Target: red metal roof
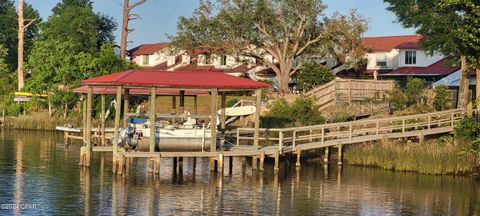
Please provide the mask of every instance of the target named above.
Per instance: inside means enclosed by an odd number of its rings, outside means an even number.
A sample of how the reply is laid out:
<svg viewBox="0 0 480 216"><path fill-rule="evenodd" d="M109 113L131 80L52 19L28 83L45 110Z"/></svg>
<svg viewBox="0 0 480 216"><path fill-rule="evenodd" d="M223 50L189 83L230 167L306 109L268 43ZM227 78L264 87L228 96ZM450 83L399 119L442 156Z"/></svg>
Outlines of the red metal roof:
<svg viewBox="0 0 480 216"><path fill-rule="evenodd" d="M448 66L447 67L446 62L449 58L447 57L427 67L402 67L392 71L392 72L383 75L407 75L428 76L435 76L448 75L461 69L457 66Z"/></svg>
<svg viewBox="0 0 480 216"><path fill-rule="evenodd" d="M388 52L394 49L417 49L419 40L422 38L420 35L407 35L403 36L395 36L373 37L366 37L362 38L363 45L368 48L372 52Z"/></svg>
<svg viewBox="0 0 480 216"><path fill-rule="evenodd" d="M168 46L168 43L157 43L155 44L143 44L132 49L128 51L130 55L130 56L135 57L141 55L151 55L158 51L163 49Z"/></svg>
<svg viewBox="0 0 480 216"><path fill-rule="evenodd" d="M93 87L93 93L96 94L103 94L112 95L116 94L116 88L114 87ZM162 89L157 89L157 95L180 95L180 91L178 90ZM151 93L149 89L130 89L128 94L135 95L150 95L150 92ZM206 91L199 91L185 90L185 95L196 95L207 94L210 92ZM88 91L88 86L81 86L81 87L74 89L73 88L73 92L80 93L87 93Z"/></svg>
<svg viewBox="0 0 480 216"><path fill-rule="evenodd" d="M201 89L220 88L227 88L250 89L264 88L269 86L268 84L240 77L233 76L217 72L206 72L198 71L194 72L190 71L176 71L172 72L170 71L148 70L129 70L125 71L88 79L82 81L82 85L114 85L137 86L175 87L176 88L197 88Z"/></svg>

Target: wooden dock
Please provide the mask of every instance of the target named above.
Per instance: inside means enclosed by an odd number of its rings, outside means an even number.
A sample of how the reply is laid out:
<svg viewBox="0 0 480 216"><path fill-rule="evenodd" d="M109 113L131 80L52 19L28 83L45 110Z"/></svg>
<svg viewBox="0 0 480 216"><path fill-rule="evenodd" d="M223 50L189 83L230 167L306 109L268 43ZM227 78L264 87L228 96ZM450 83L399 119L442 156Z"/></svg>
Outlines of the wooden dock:
<svg viewBox="0 0 480 216"><path fill-rule="evenodd" d="M158 165L161 158L180 158L189 157L193 158L202 157L210 158L210 171L223 172L223 163L225 158L240 157L243 165L247 158L252 158L252 169L263 171L265 157L275 158L274 170L278 170L280 157L291 155L296 155L296 166L299 167L302 151L318 149L325 149L325 162L328 162L328 154L330 146L337 148L338 163L342 164L342 149L344 145L349 145L382 140L404 138L416 138L421 143L426 136L450 133L454 131L457 122L467 116L467 111L459 109L425 114L346 122L303 127L299 127L279 129L260 129L258 150L253 147L254 129L250 128L237 128L236 133L236 145L227 149L208 152L127 152L123 150L117 154L118 165L114 167L114 172L122 174L125 168L125 161L129 158L149 158L149 173L160 173ZM91 148L93 152L113 152L113 146L95 146Z"/></svg>

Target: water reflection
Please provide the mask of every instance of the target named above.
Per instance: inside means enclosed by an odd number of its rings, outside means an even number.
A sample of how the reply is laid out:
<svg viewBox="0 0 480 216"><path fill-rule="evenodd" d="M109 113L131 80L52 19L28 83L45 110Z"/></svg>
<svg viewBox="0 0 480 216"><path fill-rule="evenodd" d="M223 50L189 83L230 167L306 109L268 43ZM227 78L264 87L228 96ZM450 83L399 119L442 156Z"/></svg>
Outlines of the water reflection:
<svg viewBox="0 0 480 216"><path fill-rule="evenodd" d="M229 170L225 174L210 173L207 159L196 159L190 158L178 159L175 167L173 159L162 158L160 176L148 174L146 160L126 160L127 168L124 176L113 176L111 169L111 155L94 153L91 169L83 169L78 165L79 147L71 144L67 149L62 143L62 136L48 133L4 131L0 146L0 203L10 203L17 204L34 203L38 205L37 209L19 210L10 210L0 209L0 215L18 215L23 214L40 215L44 214L55 215L62 214L85 215L155 215L160 214L173 215L210 214L283 215L301 214L306 215L469 215L480 214L480 183L472 178L427 176L408 173L398 173L374 169L344 166L343 168L305 163L299 170L285 162L280 164L280 171L274 175L272 164L266 163L265 172L253 171L248 163L242 166L242 158L234 158L230 173L230 159L225 160Z"/></svg>

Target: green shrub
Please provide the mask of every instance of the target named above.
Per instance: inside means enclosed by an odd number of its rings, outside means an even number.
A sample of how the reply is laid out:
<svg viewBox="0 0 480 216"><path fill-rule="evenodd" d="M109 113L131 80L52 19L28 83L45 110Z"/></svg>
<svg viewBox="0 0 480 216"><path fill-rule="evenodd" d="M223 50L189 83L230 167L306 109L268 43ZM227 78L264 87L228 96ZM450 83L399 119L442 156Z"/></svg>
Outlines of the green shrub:
<svg viewBox="0 0 480 216"><path fill-rule="evenodd" d="M391 109L395 111L396 110L400 110L405 108L406 106L406 97L404 93L398 88L396 88L389 92L389 97L388 99Z"/></svg>
<svg viewBox="0 0 480 216"><path fill-rule="evenodd" d="M227 107L231 107L240 101L236 98L234 98L229 100L228 100L226 105Z"/></svg>
<svg viewBox="0 0 480 216"><path fill-rule="evenodd" d="M297 83L302 90L307 91L308 91L318 86L324 85L325 84L335 79L335 75L332 74L331 69L323 65L315 64L306 64L302 69L298 75L297 78Z"/></svg>
<svg viewBox="0 0 480 216"><path fill-rule="evenodd" d="M270 107L270 111L266 115L261 118L261 123L262 127L269 128L281 128L286 127L299 126L316 125L325 123L325 118L321 114L318 107L313 99L305 96L301 96L296 98L294 102L290 105L285 99L279 99L273 102L273 103Z"/></svg>
<svg viewBox="0 0 480 216"><path fill-rule="evenodd" d="M472 118L465 118L458 122L456 127L455 128L455 133L456 137L460 140L464 140L469 141L474 140L477 136L479 132L479 130L477 122Z"/></svg>
<svg viewBox="0 0 480 216"><path fill-rule="evenodd" d="M415 104L420 103L423 96L426 84L425 80L417 78L408 78L407 83L405 90L405 94L407 103L407 105L411 105Z"/></svg>
<svg viewBox="0 0 480 216"><path fill-rule="evenodd" d="M435 109L440 111L443 110L447 109L451 107L451 99L449 96L448 87L443 85L436 87L435 92L434 105Z"/></svg>

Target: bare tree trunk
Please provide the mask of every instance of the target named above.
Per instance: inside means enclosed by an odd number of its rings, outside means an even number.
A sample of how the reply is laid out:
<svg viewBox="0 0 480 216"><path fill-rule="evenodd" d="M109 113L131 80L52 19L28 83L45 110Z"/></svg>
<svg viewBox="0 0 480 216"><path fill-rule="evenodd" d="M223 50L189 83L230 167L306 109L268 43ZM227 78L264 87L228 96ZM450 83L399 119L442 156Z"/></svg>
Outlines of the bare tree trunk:
<svg viewBox="0 0 480 216"><path fill-rule="evenodd" d="M459 90L458 99L458 103L457 108L466 108L468 103L468 99L469 81L469 71L467 65L467 60L466 56L461 56L461 72Z"/></svg>
<svg viewBox="0 0 480 216"><path fill-rule="evenodd" d="M23 11L24 1L22 0L18 0L18 57L17 55L18 59L17 71L18 75L18 90L20 91L24 86L24 75L23 70L24 50L24 29L25 31L24 22L24 18Z"/></svg>
<svg viewBox="0 0 480 216"><path fill-rule="evenodd" d="M478 115L480 112L480 103L479 105L480 101L480 68L477 67L476 70L476 99L475 101L477 112Z"/></svg>
<svg viewBox="0 0 480 216"><path fill-rule="evenodd" d="M126 57L126 52L128 40L128 34L134 30L128 28L129 21L135 19L139 19L140 17L136 14L131 14L130 11L134 8L146 2L146 0L139 0L139 1L135 3L130 5L130 0L124 0L123 10L122 31L121 33L120 56L123 59L127 58Z"/></svg>

